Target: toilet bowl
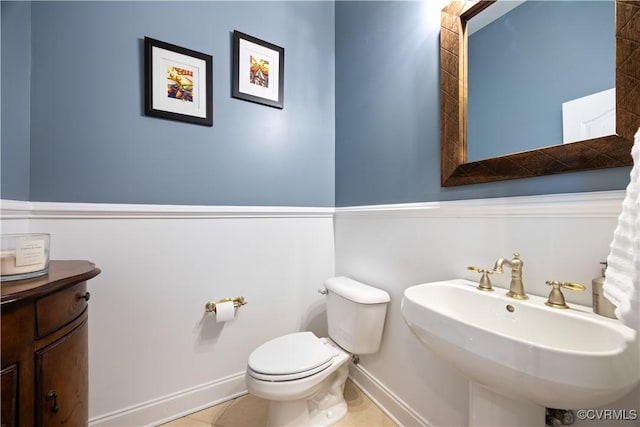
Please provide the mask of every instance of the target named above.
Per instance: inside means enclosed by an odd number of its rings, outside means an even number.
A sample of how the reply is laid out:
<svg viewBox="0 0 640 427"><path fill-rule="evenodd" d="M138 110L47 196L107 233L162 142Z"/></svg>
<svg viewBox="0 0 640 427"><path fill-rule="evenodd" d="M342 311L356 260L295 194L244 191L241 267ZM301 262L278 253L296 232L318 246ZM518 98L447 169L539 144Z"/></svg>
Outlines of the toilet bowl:
<svg viewBox="0 0 640 427"><path fill-rule="evenodd" d="M248 392L269 401L269 410L267 426L332 426L347 414L347 405L343 395L345 382L348 375L348 362L353 354L367 354L377 352L380 346L387 305L391 298L386 292L345 277L327 279L325 286L327 298L327 315L329 338L319 338L311 332L298 332L284 335L273 339L256 348L249 357L245 378Z"/></svg>
<svg viewBox="0 0 640 427"><path fill-rule="evenodd" d="M251 354L247 368L246 383L248 391L252 394L270 401L267 426L329 426L339 421L347 413L347 405L342 394L348 373L349 354L327 338L319 338L310 332L301 332L282 336L268 342L259 347Z"/></svg>

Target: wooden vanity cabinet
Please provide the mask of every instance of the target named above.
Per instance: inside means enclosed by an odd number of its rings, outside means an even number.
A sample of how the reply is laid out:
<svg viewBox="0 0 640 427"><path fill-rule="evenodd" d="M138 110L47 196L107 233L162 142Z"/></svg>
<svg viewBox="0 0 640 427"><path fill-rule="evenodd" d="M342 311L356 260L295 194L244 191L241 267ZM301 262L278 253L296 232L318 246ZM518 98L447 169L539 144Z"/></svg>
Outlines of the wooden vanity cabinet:
<svg viewBox="0 0 640 427"><path fill-rule="evenodd" d="M34 426L86 426L88 422L88 302L91 295L87 291L87 281L101 272L93 263L86 261L49 261L49 274L37 278L6 282L1 284L1 369L0 373L1 389L1 427Z"/></svg>

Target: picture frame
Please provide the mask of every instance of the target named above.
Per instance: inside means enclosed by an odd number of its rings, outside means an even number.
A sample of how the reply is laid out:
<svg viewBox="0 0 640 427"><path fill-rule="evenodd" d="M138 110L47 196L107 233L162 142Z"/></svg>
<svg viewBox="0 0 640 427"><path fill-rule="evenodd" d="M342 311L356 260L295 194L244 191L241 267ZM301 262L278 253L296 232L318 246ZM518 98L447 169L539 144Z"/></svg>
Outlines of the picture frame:
<svg viewBox="0 0 640 427"><path fill-rule="evenodd" d="M144 40L145 60L145 115L180 121L207 126L213 126L213 56L154 39L146 36Z"/></svg>
<svg viewBox="0 0 640 427"><path fill-rule="evenodd" d="M284 48L235 30L233 34L232 83L232 97L276 108L283 109L284 83Z"/></svg>

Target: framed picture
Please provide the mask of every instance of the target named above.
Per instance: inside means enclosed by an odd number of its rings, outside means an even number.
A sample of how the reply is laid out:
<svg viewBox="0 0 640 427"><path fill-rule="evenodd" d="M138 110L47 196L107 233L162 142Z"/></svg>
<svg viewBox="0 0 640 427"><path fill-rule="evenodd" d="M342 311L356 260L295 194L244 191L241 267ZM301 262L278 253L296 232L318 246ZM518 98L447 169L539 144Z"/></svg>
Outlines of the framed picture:
<svg viewBox="0 0 640 427"><path fill-rule="evenodd" d="M212 56L150 38L145 36L145 115L209 126L213 126L213 119Z"/></svg>
<svg viewBox="0 0 640 427"><path fill-rule="evenodd" d="M272 44L235 30L233 36L233 48L232 93L233 97L273 107L283 109L284 82L284 48Z"/></svg>

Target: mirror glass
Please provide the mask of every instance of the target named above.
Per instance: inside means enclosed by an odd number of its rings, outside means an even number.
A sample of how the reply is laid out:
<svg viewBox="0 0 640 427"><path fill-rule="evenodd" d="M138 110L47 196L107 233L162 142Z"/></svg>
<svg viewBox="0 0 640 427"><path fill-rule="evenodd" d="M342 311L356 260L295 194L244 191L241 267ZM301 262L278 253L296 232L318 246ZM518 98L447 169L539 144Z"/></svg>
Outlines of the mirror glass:
<svg viewBox="0 0 640 427"><path fill-rule="evenodd" d="M468 71L467 160L472 161L554 145L578 141L615 134L615 3L611 1L544 1L504 2L498 1L468 21L467 37L468 51ZM503 11L502 4L517 7Z"/></svg>

